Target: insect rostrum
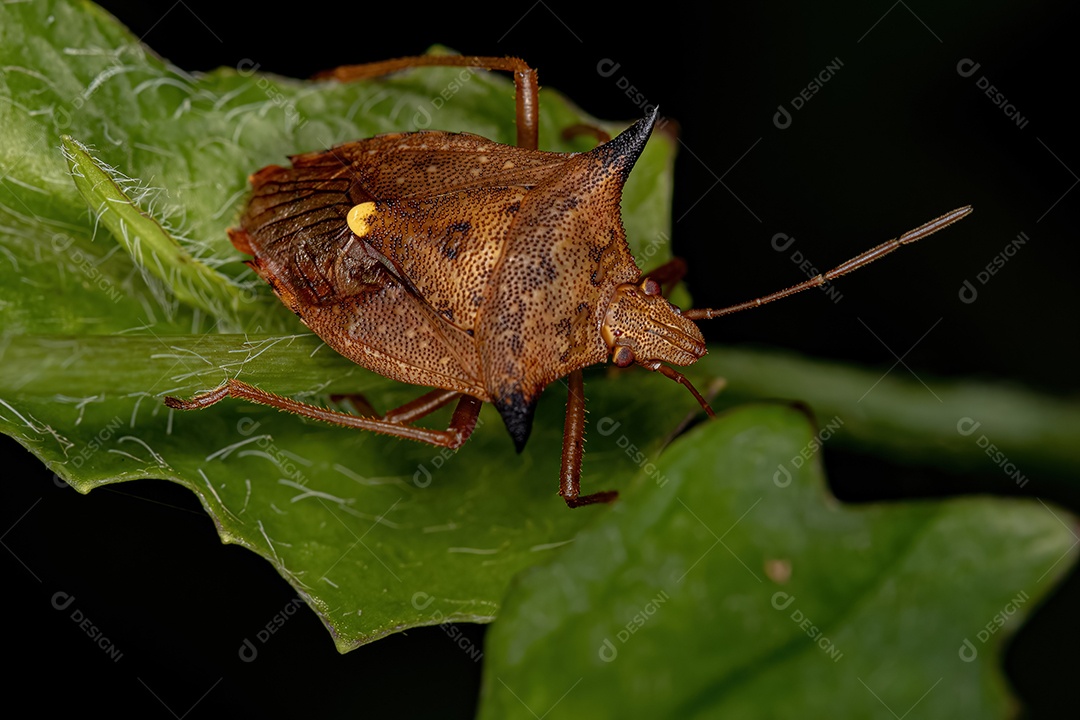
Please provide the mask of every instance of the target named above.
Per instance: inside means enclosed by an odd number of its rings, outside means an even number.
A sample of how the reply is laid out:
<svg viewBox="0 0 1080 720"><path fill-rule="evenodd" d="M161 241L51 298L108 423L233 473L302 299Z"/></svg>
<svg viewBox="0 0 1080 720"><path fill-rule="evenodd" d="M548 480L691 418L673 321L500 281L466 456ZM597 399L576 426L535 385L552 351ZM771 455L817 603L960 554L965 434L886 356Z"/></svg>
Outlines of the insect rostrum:
<svg viewBox="0 0 1080 720"><path fill-rule="evenodd" d="M636 363L683 383L710 413L707 403L673 366L691 365L707 352L696 321L759 305L830 280L959 219L971 209L960 209L798 286L731 308L681 311L663 298L661 283L679 279L681 265L675 262L644 276L630 252L619 211L623 186L655 123L657 111L586 154L544 152L535 148L535 73L518 60L449 57L445 63L419 57L417 64L465 64L514 71L518 84L519 147L500 144L476 135L435 131L388 134L290 158L291 167L269 166L251 176L252 196L230 240L288 308L332 348L358 364L391 379L436 389L383 417L358 417L276 396L236 380L189 401L166 398L171 408L202 408L231 395L334 423L456 448L471 435L482 402L496 406L519 452L526 445L539 395L551 382L568 376L569 392L559 493L571 507L613 500L615 491L579 496L584 410L581 369L609 359L622 368ZM428 430L411 423L455 399L459 404L447 430ZM406 58L390 66L357 66L351 78L409 66Z"/></svg>

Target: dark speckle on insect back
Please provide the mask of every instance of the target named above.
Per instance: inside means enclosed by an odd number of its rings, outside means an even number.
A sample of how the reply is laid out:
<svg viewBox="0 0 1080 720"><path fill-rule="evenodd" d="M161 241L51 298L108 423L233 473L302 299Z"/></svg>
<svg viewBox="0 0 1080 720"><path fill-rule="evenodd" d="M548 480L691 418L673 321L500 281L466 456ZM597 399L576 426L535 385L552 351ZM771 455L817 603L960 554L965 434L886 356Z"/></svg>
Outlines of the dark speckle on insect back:
<svg viewBox="0 0 1080 720"><path fill-rule="evenodd" d="M458 222L447 224L446 237L443 243L442 250L442 255L449 260L453 260L457 258L460 249L466 240L467 235L471 229L471 224L467 221L462 221Z"/></svg>

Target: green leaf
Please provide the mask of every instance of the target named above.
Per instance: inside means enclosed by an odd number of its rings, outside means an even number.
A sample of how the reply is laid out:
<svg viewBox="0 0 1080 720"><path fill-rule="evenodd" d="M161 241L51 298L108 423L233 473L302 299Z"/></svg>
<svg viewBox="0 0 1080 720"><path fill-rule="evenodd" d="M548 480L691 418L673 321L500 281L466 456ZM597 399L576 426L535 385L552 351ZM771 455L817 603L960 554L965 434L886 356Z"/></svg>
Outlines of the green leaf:
<svg viewBox="0 0 1080 720"><path fill-rule="evenodd" d="M62 143L76 187L102 223L122 245L138 266L148 271L154 278L145 278L149 285L155 279L176 296L180 303L202 311L220 320L219 328L237 330L250 327L282 325L279 312L250 316L242 310L255 310L248 298L253 298L257 291L253 285L241 287L193 256L155 220L137 207L113 178L117 173L95 161L82 145L69 136L64 136Z"/></svg>
<svg viewBox="0 0 1080 720"><path fill-rule="evenodd" d="M512 82L498 74L466 69L427 69L363 83L308 82L271 77L245 66L192 76L153 56L107 14L89 3L25 3L0 5L0 294L0 426L80 491L123 480L151 477L176 481L197 494L225 541L243 545L266 557L320 615L342 651L392 632L452 620L487 621L495 616L507 584L516 573L567 542L605 509L569 513L557 493L564 387L544 398L528 451L517 456L497 414L487 408L473 438L460 453L309 422L235 400L202 412L174 413L162 404L164 394L192 395L236 376L272 391L318 402L331 393L362 393L379 409L389 409L422 393L363 370L322 346L245 266L225 235L245 201L248 174L287 156L389 131L434 128L474 132L509 143L515 136ZM642 257L657 265L668 258L673 140L658 133L650 142L628 184L625 223ZM553 91L541 93L541 146L549 150L586 150L588 139L563 141L558 132L573 123L596 123ZM637 470L629 460L587 478L587 491L619 487ZM674 402L670 411L656 415L654 437L673 429L683 410ZM431 427L447 423L449 410L430 419Z"/></svg>
<svg viewBox="0 0 1080 720"><path fill-rule="evenodd" d="M233 376L303 400L359 392L385 410L421 393L366 372L323 347L246 268L225 237L244 201L249 173L288 156L379 133L436 127L514 141L511 83L496 74L435 68L352 85L285 80L242 67L192 76L157 58L99 8L84 2L0 4L0 427L80 491L144 476L172 480L195 492L227 542L242 544L268 559L320 615L341 651L410 626L493 619L514 576L548 559L592 572L564 594L575 602L537 610L538 629L521 609L548 568L526 577L511 599L510 621L492 635L485 712L521 712L497 692L512 689L537 707L566 691L549 637L562 640L580 679L598 651L663 590L670 596L619 651L607 677L591 675L565 697L568 710L644 678L652 650L688 677L661 714L677 716L739 700L742 683L765 688L792 668L804 699L814 677L849 684L852 697L867 685L898 708L923 677L910 672L896 688L871 659L859 684L819 663L821 651L789 615L770 610L760 588L790 562L792 606L830 632L844 669L863 662L864 642L851 634L878 632L881 647L926 641L928 633L907 632L914 621L889 622L899 606L870 593L893 589L939 627L960 600L940 586L972 577L973 611L951 641L973 638L1021 591L1035 600L1066 561L1042 578L1029 577L1063 544L1040 507L986 501L847 510L821 506L820 478L800 474L784 492L736 522L783 461L806 447L806 425L756 409L701 429L659 454L696 405L681 387L653 373L588 373L590 440L584 466L585 492L634 487L621 505L567 511L556 493L565 389L558 383L542 398L529 447L517 456L497 414L486 408L475 436L458 453L326 426L232 400L197 413L172 413L160 402L164 394L192 395ZM849 393L862 371L724 350L690 373L703 390L721 373L738 396L814 394L822 377L845 392L812 396L844 419L843 442L901 457L912 447L941 447L965 469L986 461L981 449L932 398L920 401L907 386L881 385L900 406L892 426L882 400L862 406ZM1046 457L1062 477L1076 467L1077 447L1068 437L1076 411L1024 393L1020 417L992 410L1018 398L974 385L966 391L985 401L987 434L1008 444L1009 457ZM624 221L642 268L669 258L672 138L655 134L624 192ZM1004 694L993 663L998 635L978 647L978 661L949 674L949 692L998 709ZM553 91L542 92L541 148L582 151L588 143L559 139L561 127L591 121ZM662 584L687 569L718 536L764 579L741 577L725 547L717 544L676 590ZM909 583L916 551L937 537L952 566L921 569L920 583ZM1061 419L1061 435L1034 434L1027 420L1049 408ZM579 640L559 633L588 625L594 635L582 656ZM715 533L715 537L670 498L675 492ZM765 708L783 693L754 695ZM988 567L1001 575L997 586L985 580ZM940 656L927 650L912 666ZM716 586L706 569L731 582ZM794 389L781 376L802 378ZM883 571L871 561L898 563Z"/></svg>
<svg viewBox="0 0 1080 720"><path fill-rule="evenodd" d="M508 596L500 620L488 635L481 717L827 717L903 717L917 707L919 717L1004 717L1012 707L996 660L1003 641L1076 558L1076 541L1060 513L1041 503L982 499L844 507L827 494L816 454L822 438L800 413L781 406L747 406L683 436L658 459L653 477L642 477L611 513L579 535L573 546L522 575ZM616 432L600 442L627 446L626 436Z"/></svg>
<svg viewBox="0 0 1080 720"><path fill-rule="evenodd" d="M709 355L692 368L696 379L721 375L728 380L720 400L725 407L764 397L806 402L826 425L833 419L839 422L829 444L856 449L910 465L951 469L964 474L999 474L1022 489L1033 476L1044 482L1041 493L1067 492L1074 487L1080 470L1080 404L1037 394L1011 383L967 380L901 379L876 369L862 369L781 352L736 348L711 348Z"/></svg>

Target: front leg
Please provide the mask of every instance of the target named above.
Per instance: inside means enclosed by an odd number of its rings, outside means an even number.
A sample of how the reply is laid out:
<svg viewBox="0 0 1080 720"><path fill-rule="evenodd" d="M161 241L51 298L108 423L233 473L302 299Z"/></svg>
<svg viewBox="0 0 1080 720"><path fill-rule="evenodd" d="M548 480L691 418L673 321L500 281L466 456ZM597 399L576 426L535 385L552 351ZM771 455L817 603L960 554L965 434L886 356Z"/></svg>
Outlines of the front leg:
<svg viewBox="0 0 1080 720"><path fill-rule="evenodd" d="M597 503L608 503L614 501L618 495L617 491L604 491L585 496L580 496L580 481L584 442L585 412L585 403L582 372L579 368L568 375L569 393L565 420L559 495L563 497L568 507L574 508Z"/></svg>

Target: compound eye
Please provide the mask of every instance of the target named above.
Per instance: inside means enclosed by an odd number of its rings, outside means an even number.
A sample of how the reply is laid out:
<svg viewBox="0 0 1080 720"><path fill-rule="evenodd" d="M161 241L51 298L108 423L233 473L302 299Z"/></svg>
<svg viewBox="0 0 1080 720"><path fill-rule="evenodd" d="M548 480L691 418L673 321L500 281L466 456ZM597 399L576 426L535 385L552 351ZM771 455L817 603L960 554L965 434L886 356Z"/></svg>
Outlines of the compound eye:
<svg viewBox="0 0 1080 720"><path fill-rule="evenodd" d="M620 346L615 349L612 360L615 365L619 367L624 368L634 363L635 360L633 351L628 346Z"/></svg>
<svg viewBox="0 0 1080 720"><path fill-rule="evenodd" d="M645 295L655 296L656 295L660 295L662 291L660 284L652 278L647 277L643 281L640 286Z"/></svg>

